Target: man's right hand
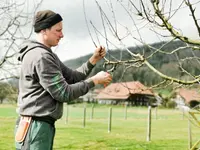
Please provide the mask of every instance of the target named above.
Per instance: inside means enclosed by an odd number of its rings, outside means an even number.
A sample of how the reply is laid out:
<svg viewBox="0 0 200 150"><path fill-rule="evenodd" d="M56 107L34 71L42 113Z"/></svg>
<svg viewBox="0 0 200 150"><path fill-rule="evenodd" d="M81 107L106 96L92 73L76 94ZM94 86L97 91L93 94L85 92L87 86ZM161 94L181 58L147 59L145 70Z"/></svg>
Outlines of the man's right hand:
<svg viewBox="0 0 200 150"><path fill-rule="evenodd" d="M100 72L93 76L91 78L95 84L95 85L100 84L104 85L104 86L109 84L112 80L112 76L108 73L103 71L100 71Z"/></svg>

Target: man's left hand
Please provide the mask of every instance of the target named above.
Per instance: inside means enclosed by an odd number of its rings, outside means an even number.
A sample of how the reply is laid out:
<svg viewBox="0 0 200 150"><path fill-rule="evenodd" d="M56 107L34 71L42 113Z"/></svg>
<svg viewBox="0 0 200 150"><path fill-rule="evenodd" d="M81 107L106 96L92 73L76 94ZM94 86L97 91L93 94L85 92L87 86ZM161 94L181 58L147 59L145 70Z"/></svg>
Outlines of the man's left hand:
<svg viewBox="0 0 200 150"><path fill-rule="evenodd" d="M94 65L100 60L104 57L105 57L106 53L105 47L101 46L97 48L96 48L94 53L90 59L90 61L89 59L90 63L92 63Z"/></svg>

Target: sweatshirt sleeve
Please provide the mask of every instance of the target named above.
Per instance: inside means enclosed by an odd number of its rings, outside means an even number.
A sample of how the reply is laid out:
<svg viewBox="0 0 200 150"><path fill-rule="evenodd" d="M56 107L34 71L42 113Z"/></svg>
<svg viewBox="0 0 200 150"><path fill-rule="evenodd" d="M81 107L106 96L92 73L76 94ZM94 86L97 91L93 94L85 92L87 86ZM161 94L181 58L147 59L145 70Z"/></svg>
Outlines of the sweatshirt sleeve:
<svg viewBox="0 0 200 150"><path fill-rule="evenodd" d="M90 88L94 87L94 85L93 81L89 80L81 81L74 84L68 84L63 76L62 71L59 64L58 65L58 60L55 59L51 54L45 53L37 62L35 66L36 69L35 69L39 79L39 82L44 89L56 100L62 102L68 102L77 98L85 94L89 91Z"/></svg>
<svg viewBox="0 0 200 150"><path fill-rule="evenodd" d="M94 65L92 65L88 60L86 63L82 64L82 66L75 70L73 70L64 65L60 60L60 63L63 75L67 82L71 84L74 83L84 80L85 80L90 73L94 67Z"/></svg>

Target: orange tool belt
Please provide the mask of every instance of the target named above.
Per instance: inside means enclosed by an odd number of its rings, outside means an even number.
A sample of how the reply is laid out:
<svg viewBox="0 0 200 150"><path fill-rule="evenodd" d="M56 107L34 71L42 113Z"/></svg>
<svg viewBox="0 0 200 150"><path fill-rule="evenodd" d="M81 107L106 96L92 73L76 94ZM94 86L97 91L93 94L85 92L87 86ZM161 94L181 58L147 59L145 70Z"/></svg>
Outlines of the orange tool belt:
<svg viewBox="0 0 200 150"><path fill-rule="evenodd" d="M32 117L21 116L20 119L19 125L17 130L16 133L15 138L16 142L23 142L26 136L31 123Z"/></svg>

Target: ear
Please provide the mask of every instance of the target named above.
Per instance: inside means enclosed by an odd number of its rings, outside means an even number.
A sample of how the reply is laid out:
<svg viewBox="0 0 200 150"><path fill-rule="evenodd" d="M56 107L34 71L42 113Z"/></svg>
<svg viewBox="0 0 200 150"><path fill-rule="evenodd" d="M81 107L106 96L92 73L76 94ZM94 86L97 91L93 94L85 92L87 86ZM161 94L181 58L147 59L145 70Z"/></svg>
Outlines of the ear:
<svg viewBox="0 0 200 150"><path fill-rule="evenodd" d="M44 36L46 33L46 29L42 29L44 30L41 30L41 32Z"/></svg>

